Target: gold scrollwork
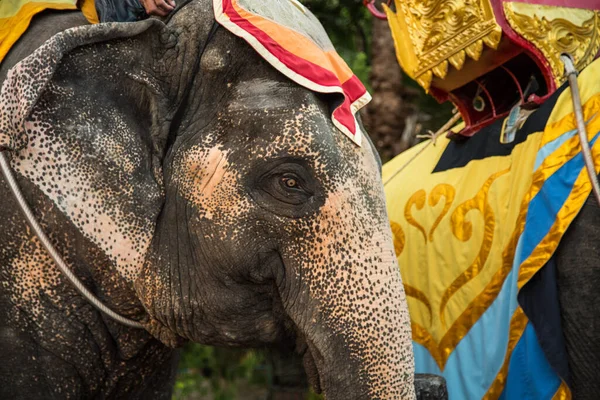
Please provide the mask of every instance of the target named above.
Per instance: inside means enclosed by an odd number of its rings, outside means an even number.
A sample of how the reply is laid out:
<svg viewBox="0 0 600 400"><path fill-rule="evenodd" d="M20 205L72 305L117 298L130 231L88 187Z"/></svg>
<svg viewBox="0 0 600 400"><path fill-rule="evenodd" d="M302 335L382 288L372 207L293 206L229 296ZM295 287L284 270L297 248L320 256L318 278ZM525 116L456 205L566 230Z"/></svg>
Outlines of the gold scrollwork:
<svg viewBox="0 0 600 400"><path fill-rule="evenodd" d="M433 316L433 312L431 304L429 300L424 292L408 284L404 284L405 293L407 297L410 297L415 299L422 303L426 307L428 311L429 319L429 325L431 325Z"/></svg>
<svg viewBox="0 0 600 400"><path fill-rule="evenodd" d="M416 221L412 214L412 210L413 204L417 210L421 210L425 206L426 200L426 193L424 189L420 189L411 196L406 203L404 211L404 215L408 223L413 226L417 228L422 234L424 238L425 242L427 242L427 234L424 227L420 223Z"/></svg>
<svg viewBox="0 0 600 400"><path fill-rule="evenodd" d="M492 184L499 177L509 172L509 169L498 172L490 176L476 195L458 206L451 215L451 225L452 231L456 238L462 241L467 241L471 238L473 231L472 223L466 219L466 214L473 210L477 210L482 214L484 222L484 229L483 238L480 249L475 259L468 268L463 271L452 283L445 291L441 299L439 311L442 324L446 327L445 316L445 309L452 296L461 289L461 288L480 274L486 262L493 244L496 221L494 211L488 200L488 194Z"/></svg>
<svg viewBox="0 0 600 400"><path fill-rule="evenodd" d="M417 228L423 235L425 242L429 241L433 241L433 233L439 225L444 217L448 212L455 198L455 190L451 185L445 184L438 184L430 191L428 198L429 207L435 207L443 197L445 200L444 206L440 214L437 216L428 233L424 227L418 222L412 214L412 207L415 206L417 210L423 209L426 203L427 198L427 194L425 190L421 189L414 193L408 200L405 206L404 214L406 219L409 224Z"/></svg>
<svg viewBox="0 0 600 400"><path fill-rule="evenodd" d="M495 299L501 287L512 268L517 243L524 226L528 208L529 198L523 200L514 230L502 253L502 266L493 276L482 292L473 299L460 315L455 320L439 342L434 339L428 329L412 320L412 332L413 340L426 348L442 372L448 359L460 341L485 312ZM469 240L473 233L471 224L464 224L460 236Z"/></svg>
<svg viewBox="0 0 600 400"><path fill-rule="evenodd" d="M393 221L390 221L391 228L393 236L393 241L395 253L397 257L401 254L404 248L405 244L405 235L401 225ZM425 293L418 289L405 283L404 287L405 289L406 296L411 297L422 303L428 310L430 323L433 316L432 307Z"/></svg>
<svg viewBox="0 0 600 400"><path fill-rule="evenodd" d="M401 226L397 223L393 221L390 221L391 228L393 236L393 240L394 250L397 258L399 257L403 250L405 245L405 235Z"/></svg>
<svg viewBox="0 0 600 400"><path fill-rule="evenodd" d="M433 242L433 233L449 210L454 200L455 196L455 191L454 187L448 184L437 184L432 190L429 195L429 199L428 199L430 207L435 207L444 196L445 202L442 212L438 216L431 227L429 233L429 241Z"/></svg>
<svg viewBox="0 0 600 400"><path fill-rule="evenodd" d="M507 20L515 31L538 48L548 61L552 70L557 86L564 81L563 75L564 67L560 59L560 55L565 52L571 54L575 61L576 68L580 70L592 62L600 48L600 12L588 10L510 2L504 2L504 10Z"/></svg>

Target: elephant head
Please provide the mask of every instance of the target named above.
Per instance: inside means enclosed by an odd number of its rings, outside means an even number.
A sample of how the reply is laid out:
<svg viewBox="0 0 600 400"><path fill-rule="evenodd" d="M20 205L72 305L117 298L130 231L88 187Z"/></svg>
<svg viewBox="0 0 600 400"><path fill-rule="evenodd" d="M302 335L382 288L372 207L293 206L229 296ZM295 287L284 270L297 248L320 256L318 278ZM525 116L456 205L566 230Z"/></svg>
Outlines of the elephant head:
<svg viewBox="0 0 600 400"><path fill-rule="evenodd" d="M58 35L12 70L3 88L0 144L13 150L12 166L24 180L34 183L87 239L107 255L115 275L98 284L111 305L125 315L142 318L147 331L169 346L187 340L218 346L276 346L294 341L313 385L332 399L375 398L408 398L413 396L413 370L409 318L387 218L378 155L368 140L357 146L333 126L330 115L338 97L318 94L293 83L266 63L249 45L215 24L209 1L197 1L180 8L165 25L155 19L131 24L111 24L77 28ZM119 298L117 287L128 293Z"/></svg>

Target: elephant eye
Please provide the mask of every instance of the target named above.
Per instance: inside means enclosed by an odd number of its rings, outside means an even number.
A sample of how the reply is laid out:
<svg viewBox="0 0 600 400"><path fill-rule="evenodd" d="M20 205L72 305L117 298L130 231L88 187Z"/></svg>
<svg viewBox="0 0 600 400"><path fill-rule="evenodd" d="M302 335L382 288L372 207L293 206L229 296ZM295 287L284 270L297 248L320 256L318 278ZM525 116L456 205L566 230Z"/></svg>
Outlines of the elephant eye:
<svg viewBox="0 0 600 400"><path fill-rule="evenodd" d="M255 182L253 186L254 197L262 204L283 211L282 207L292 207L298 212L310 202L315 193L315 182L308 168L297 162L280 162L274 166L264 165L270 168L262 174Z"/></svg>
<svg viewBox="0 0 600 400"><path fill-rule="evenodd" d="M254 171L254 176L249 175L248 186L249 194L260 207L278 215L293 218L305 216L317 210L324 201L323 188L311 169L303 159L287 158L278 159L259 164Z"/></svg>
<svg viewBox="0 0 600 400"><path fill-rule="evenodd" d="M276 172L268 178L266 183L263 187L271 196L280 201L290 204L302 204L307 201L311 194L306 181L297 174L292 172Z"/></svg>
<svg viewBox="0 0 600 400"><path fill-rule="evenodd" d="M281 179L282 184L287 188L291 189L295 189L299 187L298 180L293 177L287 176L283 176Z"/></svg>

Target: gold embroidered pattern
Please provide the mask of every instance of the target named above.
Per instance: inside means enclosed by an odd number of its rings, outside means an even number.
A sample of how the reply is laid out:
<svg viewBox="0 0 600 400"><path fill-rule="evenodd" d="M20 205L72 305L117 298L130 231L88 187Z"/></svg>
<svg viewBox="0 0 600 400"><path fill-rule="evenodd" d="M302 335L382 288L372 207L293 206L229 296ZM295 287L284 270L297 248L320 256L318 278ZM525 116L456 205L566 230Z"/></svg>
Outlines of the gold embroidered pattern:
<svg viewBox="0 0 600 400"><path fill-rule="evenodd" d="M400 256L400 255L404 249L405 241L405 236L401 226L397 223L393 221L390 221L393 237L393 241L396 257ZM433 317L432 307L424 292L414 287L407 284L404 284L405 291L406 295L415 299L419 301L424 304L427 309L429 313L429 318L431 321L432 315Z"/></svg>
<svg viewBox="0 0 600 400"><path fill-rule="evenodd" d="M417 210L421 210L425 206L426 200L426 191L421 189L416 192L410 197L405 206L404 215L408 223L413 226L417 228L422 234L424 238L425 242L427 242L427 234L424 227L418 223L412 214L412 210L413 204Z"/></svg>
<svg viewBox="0 0 600 400"><path fill-rule="evenodd" d="M428 199L429 206L433 208L444 198L445 200L444 206L441 212L436 218L430 229L428 235L426 230L415 218L412 214L412 208L414 205L417 210L422 210L426 204L427 196L426 192L422 189L417 191L410 197L405 206L404 214L406 219L409 224L417 228L423 235L425 242L429 241L433 241L433 234L436 229L449 210L455 198L455 190L451 185L445 184L439 184L431 190Z"/></svg>
<svg viewBox="0 0 600 400"><path fill-rule="evenodd" d="M457 292L466 284L477 276L481 271L486 262L490 252L494 238L494 232L496 224L494 210L487 201L488 193L492 184L497 178L511 171L507 169L493 174L489 177L480 190L472 199L468 200L457 207L452 214L451 219L451 225L452 231L456 238L464 242L468 241L472 235L472 223L466 219L466 214L473 210L478 210L481 214L484 220L484 234L480 249L477 256L470 266L457 277L451 285L447 288L442 297L439 310L442 323L446 327L444 311L451 297Z"/></svg>
<svg viewBox="0 0 600 400"><path fill-rule="evenodd" d="M393 236L393 240L394 250L397 258L401 254L404 248L405 244L405 235L403 231L401 226L396 222L390 221L391 228Z"/></svg>
<svg viewBox="0 0 600 400"><path fill-rule="evenodd" d="M421 302L427 309L429 313L429 322L431 325L431 321L433 314L432 307L425 293L418 289L408 284L404 284L405 292L406 296L411 297Z"/></svg>
<svg viewBox="0 0 600 400"><path fill-rule="evenodd" d="M429 241L433 243L433 233L449 210L454 200L455 196L455 189L451 185L445 184L439 184L434 187L429 195L429 199L428 199L430 207L435 207L444 196L445 202L443 209L441 213L436 219L433 224L429 232Z"/></svg>
<svg viewBox="0 0 600 400"><path fill-rule="evenodd" d="M521 205L519 214L515 228L507 245L504 249L502 256L502 266L494 275L491 281L485 288L471 303L465 310L455 321L438 345L427 330L413 321L413 326L412 333L414 341L422 345L427 349L434 359L439 368L443 371L448 358L454 349L469 330L494 301L499 293L500 289L511 270L517 243L524 226L529 198L526 198ZM501 373L496 380L502 379ZM521 322L520 319L515 320L513 316L513 320Z"/></svg>

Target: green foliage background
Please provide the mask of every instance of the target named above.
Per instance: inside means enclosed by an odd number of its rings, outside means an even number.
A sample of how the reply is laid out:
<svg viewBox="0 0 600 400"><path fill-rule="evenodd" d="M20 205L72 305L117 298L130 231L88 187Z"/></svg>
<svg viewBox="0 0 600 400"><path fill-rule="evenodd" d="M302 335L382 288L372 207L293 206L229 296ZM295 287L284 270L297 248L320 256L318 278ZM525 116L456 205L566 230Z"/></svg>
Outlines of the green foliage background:
<svg viewBox="0 0 600 400"><path fill-rule="evenodd" d="M200 344L189 343L184 348L179 366L179 372L174 391L174 399L204 399L225 400L242 398L242 392L245 399L256 398L265 398L266 390L270 381L270 370L263 353L255 350L226 349L199 345ZM255 392L256 397L248 396L248 391Z"/></svg>

